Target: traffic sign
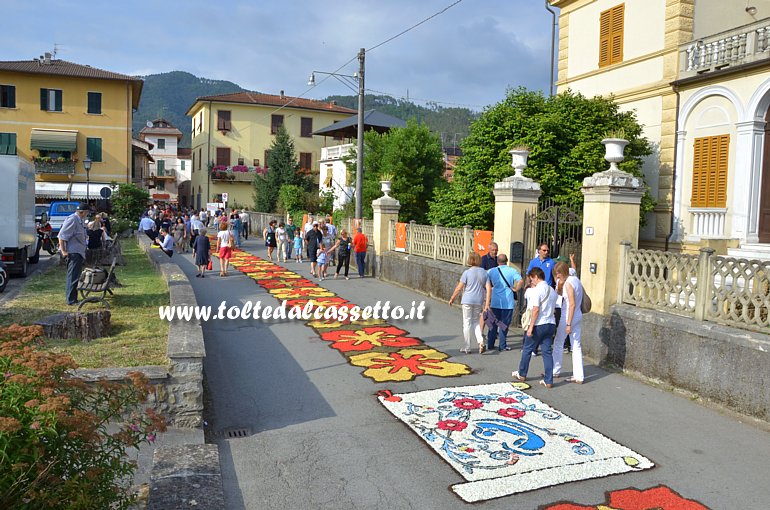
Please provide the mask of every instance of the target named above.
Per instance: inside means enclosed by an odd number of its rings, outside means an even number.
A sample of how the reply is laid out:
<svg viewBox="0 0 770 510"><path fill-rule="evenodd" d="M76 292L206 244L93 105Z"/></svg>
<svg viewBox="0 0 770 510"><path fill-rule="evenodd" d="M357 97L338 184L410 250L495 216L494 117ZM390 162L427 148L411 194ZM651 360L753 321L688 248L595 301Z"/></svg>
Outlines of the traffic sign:
<svg viewBox="0 0 770 510"><path fill-rule="evenodd" d="M226 192L222 193L222 200L223 202L227 202L228 200L228 194L229 193Z"/></svg>
<svg viewBox="0 0 770 510"><path fill-rule="evenodd" d="M102 187L100 191L100 195L103 199L107 199L111 197L112 193L112 189L110 187L104 186L106 187Z"/></svg>

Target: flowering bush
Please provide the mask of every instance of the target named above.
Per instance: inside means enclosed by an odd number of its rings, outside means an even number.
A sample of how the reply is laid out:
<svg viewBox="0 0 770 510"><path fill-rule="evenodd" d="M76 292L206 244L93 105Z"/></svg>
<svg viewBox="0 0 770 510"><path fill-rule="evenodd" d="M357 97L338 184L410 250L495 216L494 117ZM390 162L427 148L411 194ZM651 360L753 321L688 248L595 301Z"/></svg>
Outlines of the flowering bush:
<svg viewBox="0 0 770 510"><path fill-rule="evenodd" d="M120 384L103 381L90 385L67 374L75 365L70 355L41 351L36 344L43 331L39 326L13 326L0 329L0 462L0 508L36 509L41 508L128 508L135 498L129 491L129 483L136 467L126 456L126 450L155 440L155 432L165 430L164 420L150 409L140 411L139 406L152 390L144 376L138 373L129 373L130 383Z"/></svg>
<svg viewBox="0 0 770 510"><path fill-rule="evenodd" d="M212 169L212 173L215 172L226 172L227 170L227 166L223 165L214 165Z"/></svg>
<svg viewBox="0 0 770 510"><path fill-rule="evenodd" d="M62 157L58 157L54 158L46 156L42 156L44 157L33 157L33 161L35 162L44 163L63 163L68 161L72 161L66 158Z"/></svg>
<svg viewBox="0 0 770 510"><path fill-rule="evenodd" d="M217 170L213 169L211 173L211 175L212 179L229 180L234 180L235 176L231 173L224 170Z"/></svg>
<svg viewBox="0 0 770 510"><path fill-rule="evenodd" d="M249 171L249 167L245 165L236 165L232 167L232 171L235 172L247 172Z"/></svg>

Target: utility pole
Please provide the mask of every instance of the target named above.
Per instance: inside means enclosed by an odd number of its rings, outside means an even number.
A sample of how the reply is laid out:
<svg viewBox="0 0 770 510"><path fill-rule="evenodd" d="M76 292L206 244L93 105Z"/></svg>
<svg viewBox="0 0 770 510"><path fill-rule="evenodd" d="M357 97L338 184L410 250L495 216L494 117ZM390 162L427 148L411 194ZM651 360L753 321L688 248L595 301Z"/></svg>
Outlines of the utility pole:
<svg viewBox="0 0 770 510"><path fill-rule="evenodd" d="M365 71L365 49L361 47L358 57L360 66L358 80L359 87L358 108L357 143L356 180L356 187L355 192L356 200L355 213L356 219L362 219L363 215L363 197L362 190L363 186L364 126L364 101L365 83L364 79Z"/></svg>

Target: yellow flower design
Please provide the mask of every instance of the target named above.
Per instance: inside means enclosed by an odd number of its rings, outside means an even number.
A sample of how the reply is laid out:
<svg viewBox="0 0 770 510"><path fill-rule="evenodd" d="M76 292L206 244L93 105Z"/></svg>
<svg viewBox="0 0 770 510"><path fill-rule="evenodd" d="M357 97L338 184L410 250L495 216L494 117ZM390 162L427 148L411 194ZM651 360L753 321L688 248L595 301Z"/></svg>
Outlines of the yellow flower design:
<svg viewBox="0 0 770 510"><path fill-rule="evenodd" d="M362 375L371 378L376 382L395 381L409 381L420 375L431 375L441 377L452 377L471 374L471 370L467 365L446 361L447 354L431 349L403 349L396 352L389 353L377 352L370 352L352 356L349 361L356 366L367 367Z"/></svg>

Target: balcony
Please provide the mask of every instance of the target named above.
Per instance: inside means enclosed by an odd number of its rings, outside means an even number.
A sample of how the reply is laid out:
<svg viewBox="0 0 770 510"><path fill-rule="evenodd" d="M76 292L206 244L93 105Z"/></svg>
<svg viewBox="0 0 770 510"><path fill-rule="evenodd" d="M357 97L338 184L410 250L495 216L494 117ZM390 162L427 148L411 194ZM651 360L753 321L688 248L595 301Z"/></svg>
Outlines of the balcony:
<svg viewBox="0 0 770 510"><path fill-rule="evenodd" d="M235 166L215 166L211 172L211 178L212 182L245 182L252 183L256 175L260 175L267 172L267 168L261 167L256 167L241 165L237 165Z"/></svg>
<svg viewBox="0 0 770 510"><path fill-rule="evenodd" d="M770 18L685 44L680 47L680 79L692 77L727 68L750 63L770 58Z"/></svg>
<svg viewBox="0 0 770 510"><path fill-rule="evenodd" d="M321 148L321 161L338 160L342 159L349 154L354 147L354 144L344 144L340 145Z"/></svg>
<svg viewBox="0 0 770 510"><path fill-rule="evenodd" d="M694 208L690 207L689 211L692 217L692 235L697 238L716 238L720 239L724 237L725 223L727 208Z"/></svg>
<svg viewBox="0 0 770 510"><path fill-rule="evenodd" d="M150 177L154 179L167 180L174 180L176 176L174 169L164 169L162 170L158 170L151 172Z"/></svg>
<svg viewBox="0 0 770 510"><path fill-rule="evenodd" d="M35 171L38 174L74 175L75 171L75 162L71 160L65 160L63 161L47 159L34 159Z"/></svg>

